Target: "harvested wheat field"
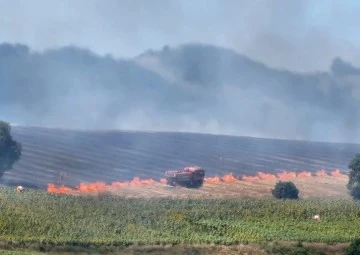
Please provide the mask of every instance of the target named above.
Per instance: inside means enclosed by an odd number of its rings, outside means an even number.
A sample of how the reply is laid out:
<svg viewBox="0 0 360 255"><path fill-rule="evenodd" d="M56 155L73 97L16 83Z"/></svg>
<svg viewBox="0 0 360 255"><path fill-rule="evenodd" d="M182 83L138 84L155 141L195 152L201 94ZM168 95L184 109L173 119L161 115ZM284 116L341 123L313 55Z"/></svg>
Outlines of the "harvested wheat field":
<svg viewBox="0 0 360 255"><path fill-rule="evenodd" d="M305 172L297 174L293 172L284 173L276 175L259 173L255 176L245 176L241 178L237 178L231 174L228 174L223 177L207 177L204 184L201 188L195 189L187 188L179 186L174 187L165 185L163 179L158 182L151 179L146 179L142 180L137 178L128 182L116 182L109 184L99 182L86 184L81 184L76 188L72 188L64 186L57 186L51 183L48 188L48 193L58 193L84 195L110 194L130 198L152 198L157 197L180 198L262 198L271 197L271 190L278 181L292 181L299 188L301 198L350 198L346 186L348 179L347 175L342 174L335 170L331 172L320 171L315 176Z"/></svg>
<svg viewBox="0 0 360 255"><path fill-rule="evenodd" d="M152 186L142 187L131 187L112 191L113 194L126 197L161 197L184 198L260 198L271 197L271 190L278 180L262 180L255 182L246 182L238 180L231 183L226 183L222 182L213 184L211 183L205 183L204 186L198 189L190 189L182 187L176 187L172 188L158 183ZM300 192L300 197L305 198L324 198L328 197L339 198L350 198L350 197L346 188L347 178L343 178L328 176L330 177L312 177L301 179L288 179L296 185Z"/></svg>
<svg viewBox="0 0 360 255"><path fill-rule="evenodd" d="M280 179L294 181L299 188L301 197L348 197L345 185L347 181L348 163L360 149L360 144L327 143L256 138L184 133L112 131L102 131L68 130L52 128L28 127L15 126L12 130L15 139L23 145L22 158L14 165L13 169L4 173L1 179L2 184L13 186L21 185L26 188L34 188L57 193L63 184L61 191L74 193L74 189L87 192L104 191L127 197L243 197L263 197L270 196L269 190ZM204 186L199 189L171 188L163 184L162 179L166 170L183 168L183 167L196 165L205 169L206 175ZM338 172L331 172L338 168Z"/></svg>

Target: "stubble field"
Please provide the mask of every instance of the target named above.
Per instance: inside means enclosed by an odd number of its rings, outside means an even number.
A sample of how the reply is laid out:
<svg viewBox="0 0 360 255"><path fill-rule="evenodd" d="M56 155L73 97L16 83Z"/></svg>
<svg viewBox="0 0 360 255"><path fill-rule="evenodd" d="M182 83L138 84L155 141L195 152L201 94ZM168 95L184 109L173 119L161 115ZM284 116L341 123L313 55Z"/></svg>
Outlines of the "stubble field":
<svg viewBox="0 0 360 255"><path fill-rule="evenodd" d="M188 198L197 199L206 198L272 198L271 190L278 181L290 181L294 183L299 190L299 197L303 199L312 198L324 198L351 199L348 193L346 186L348 179L347 175L337 176L328 175L319 177L315 176L300 178L299 177L283 179L279 178L268 180L245 181L236 179L230 182L225 182L221 180L215 183L207 182L200 188L196 189L192 189L179 186L174 187L168 186L160 182L155 182L140 184L141 180L134 184L130 182L124 183L121 187L114 185L109 185L98 183L85 184L80 188L68 189L61 186L52 187L47 190L52 193L61 193L86 196L89 195L109 194L127 198L177 198L181 199Z"/></svg>

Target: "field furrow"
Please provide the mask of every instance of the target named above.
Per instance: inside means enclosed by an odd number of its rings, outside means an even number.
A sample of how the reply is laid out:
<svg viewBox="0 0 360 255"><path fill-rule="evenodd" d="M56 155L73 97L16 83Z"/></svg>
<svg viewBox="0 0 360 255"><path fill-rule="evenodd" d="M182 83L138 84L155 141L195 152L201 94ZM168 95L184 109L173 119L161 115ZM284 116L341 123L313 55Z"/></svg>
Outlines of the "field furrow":
<svg viewBox="0 0 360 255"><path fill-rule="evenodd" d="M276 173L284 170L298 172L306 170L312 172L324 169L330 171L336 168L346 173L348 163L355 154L360 151L360 145L279 140L244 137L238 137L183 133L172 133L112 131L86 131L31 127L20 127L14 126L12 130L14 138L23 144L23 154L21 160L15 164L13 169L6 172L2 178L2 183L21 184L27 184L39 187L46 187L48 183L62 184L73 187L82 182L91 182L102 181L109 183L116 181L129 181L136 177L147 179L151 178L157 181L162 178L165 170L182 168L189 165L198 165L206 169L206 176L223 176L230 172L239 177L243 175L255 175L258 171L270 173ZM213 184L207 183L199 190L175 189L168 188L159 183L150 187L145 187L125 189L117 192L125 194L130 192L132 196L185 196L189 195L203 197L212 196L216 193L225 193L230 196L238 196L239 192L245 195L259 195L260 190L269 190L275 180L271 182L261 181L255 184L239 181L230 184L226 183ZM306 197L307 181L298 179L298 183L304 190ZM68 176L60 181L60 172L66 172ZM345 191L339 186L340 192L336 193L336 189L329 193L338 195ZM328 184L323 183L320 189Z"/></svg>

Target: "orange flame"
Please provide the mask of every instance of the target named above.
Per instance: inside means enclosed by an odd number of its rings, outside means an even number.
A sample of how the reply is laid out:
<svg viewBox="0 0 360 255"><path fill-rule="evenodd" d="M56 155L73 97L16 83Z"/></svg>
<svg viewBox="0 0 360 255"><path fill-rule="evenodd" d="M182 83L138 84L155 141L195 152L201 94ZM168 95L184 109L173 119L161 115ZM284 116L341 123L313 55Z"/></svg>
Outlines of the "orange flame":
<svg viewBox="0 0 360 255"><path fill-rule="evenodd" d="M96 182L94 183L86 184L82 183L81 182L77 188L78 191L83 192L103 191L108 188L106 184L103 182Z"/></svg>
<svg viewBox="0 0 360 255"><path fill-rule="evenodd" d="M296 178L297 176L295 172L291 172L283 171L282 173L278 173L277 175L279 179L283 180L287 179Z"/></svg>
<svg viewBox="0 0 360 255"><path fill-rule="evenodd" d="M130 182L130 186L139 186L152 185L156 182L152 179L148 179L142 180L138 177L134 177L134 179Z"/></svg>
<svg viewBox="0 0 360 255"><path fill-rule="evenodd" d="M260 180L261 179L257 176L244 176L240 179L243 181L248 182L255 182Z"/></svg>
<svg viewBox="0 0 360 255"><path fill-rule="evenodd" d="M167 180L165 178L161 178L160 181L160 183L165 184L167 184Z"/></svg>
<svg viewBox="0 0 360 255"><path fill-rule="evenodd" d="M214 184L219 183L221 182L221 178L217 176L213 177L208 177L204 178L205 183L209 183Z"/></svg>
<svg viewBox="0 0 360 255"><path fill-rule="evenodd" d="M111 182L110 188L113 189L119 189L125 187L126 187L130 184L127 182L113 182L112 184Z"/></svg>
<svg viewBox="0 0 360 255"><path fill-rule="evenodd" d="M149 186L153 185L157 183L154 179L140 179L139 177L135 177L130 181L119 181L108 184L103 182L85 183L80 183L78 187L74 188L67 187L63 185L57 187L55 184L49 183L47 189L48 193L63 194L68 194L80 192L86 192L103 191L120 189L126 187L134 187ZM222 183L220 182L231 183L240 180L246 182L256 182L262 180L274 180L278 179L282 180L296 178L305 178L314 176L309 171L305 171L298 173L285 171L276 175L262 172L258 172L255 176L244 176L241 178L237 178L231 173L227 174L222 177L217 176L204 178L205 183L213 184ZM335 169L328 174L325 170L321 170L313 174L318 177L330 176L337 177L346 177L346 175L341 173L339 169ZM165 184L167 183L166 179L162 178L157 182L160 183Z"/></svg>
<svg viewBox="0 0 360 255"><path fill-rule="evenodd" d="M48 188L47 189L48 193L63 193L65 194L79 192L86 192L105 191L113 189L119 189L124 187L133 186L131 187L138 186L145 186L152 185L156 182L152 179L144 179L142 180L138 177L134 177L133 181L127 182L114 182L108 185L106 183L102 182L96 182L87 184L85 183L80 183L79 186L74 189L72 188L67 187L63 185L61 186L57 186L54 184L48 184Z"/></svg>
<svg viewBox="0 0 360 255"><path fill-rule="evenodd" d="M332 176L337 177L346 177L346 175L342 174L341 174L339 169L334 169L331 173Z"/></svg>
<svg viewBox="0 0 360 255"><path fill-rule="evenodd" d="M307 171L304 171L297 174L298 179L299 178L303 178L312 177L312 174L311 173Z"/></svg>
<svg viewBox="0 0 360 255"><path fill-rule="evenodd" d="M228 183L236 181L237 179L232 173L228 173L230 174L227 174L222 178L224 182Z"/></svg>
<svg viewBox="0 0 360 255"><path fill-rule="evenodd" d="M276 179L276 176L275 175L261 172L258 172L257 175L261 180L272 180Z"/></svg>
<svg viewBox="0 0 360 255"><path fill-rule="evenodd" d="M59 193L67 194L71 193L73 190L71 188L61 185L63 186L56 187L56 185L52 184L48 184L48 189L47 189L49 193L54 193L61 194Z"/></svg>
<svg viewBox="0 0 360 255"><path fill-rule="evenodd" d="M326 172L324 171L326 170L321 170L317 172L316 175L316 176L321 177L323 177L328 176Z"/></svg>

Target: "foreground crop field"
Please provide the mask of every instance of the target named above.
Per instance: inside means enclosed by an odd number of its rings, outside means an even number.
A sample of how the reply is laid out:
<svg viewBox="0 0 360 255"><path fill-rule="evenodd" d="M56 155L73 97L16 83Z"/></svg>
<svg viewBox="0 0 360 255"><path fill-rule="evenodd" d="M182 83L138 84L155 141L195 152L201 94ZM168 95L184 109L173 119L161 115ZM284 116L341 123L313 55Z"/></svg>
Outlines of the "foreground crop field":
<svg viewBox="0 0 360 255"><path fill-rule="evenodd" d="M269 199L250 200L226 199L168 199L164 198L154 199L127 199L108 196L84 197L48 194L44 192L28 190L22 193L16 193L12 189L2 188L0 192L1 196L0 234L1 241L38 242L60 244L90 244L104 245L157 244L176 244L180 243L197 244L236 244L244 242L256 242L277 240L290 241L327 242L348 242L359 236L360 222L360 203L349 200L332 200L326 199L316 200L280 201ZM320 222L315 222L311 219L314 214L318 214L322 217Z"/></svg>

